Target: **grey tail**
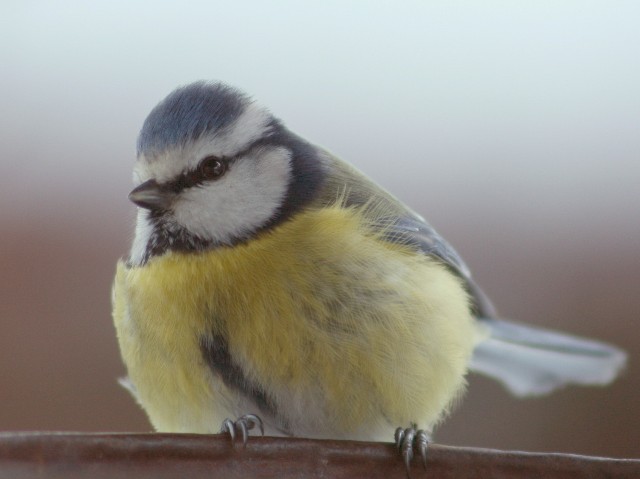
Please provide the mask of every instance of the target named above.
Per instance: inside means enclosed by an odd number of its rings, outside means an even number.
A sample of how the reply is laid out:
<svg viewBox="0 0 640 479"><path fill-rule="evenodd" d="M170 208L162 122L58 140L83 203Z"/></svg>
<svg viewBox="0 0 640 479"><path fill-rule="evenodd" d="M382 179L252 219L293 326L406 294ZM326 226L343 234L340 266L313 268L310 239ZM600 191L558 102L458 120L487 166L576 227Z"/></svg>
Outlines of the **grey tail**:
<svg viewBox="0 0 640 479"><path fill-rule="evenodd" d="M617 347L601 342L553 331L495 319L481 319L480 323L489 328L489 337L477 345L470 364L470 370L490 377L499 381L512 393L517 396L534 396L543 395L570 384L589 385L605 385L614 380L626 364L626 353Z"/></svg>

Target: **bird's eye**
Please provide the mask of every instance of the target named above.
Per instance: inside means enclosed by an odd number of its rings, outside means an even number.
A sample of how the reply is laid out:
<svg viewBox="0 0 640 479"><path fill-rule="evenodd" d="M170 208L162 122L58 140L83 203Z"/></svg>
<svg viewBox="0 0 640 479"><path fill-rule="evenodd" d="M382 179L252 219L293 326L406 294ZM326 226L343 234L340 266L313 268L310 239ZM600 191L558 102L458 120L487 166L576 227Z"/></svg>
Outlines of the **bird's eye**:
<svg viewBox="0 0 640 479"><path fill-rule="evenodd" d="M199 170L204 180L212 180L217 179L225 174L228 166L227 161L216 157L208 157L202 160Z"/></svg>

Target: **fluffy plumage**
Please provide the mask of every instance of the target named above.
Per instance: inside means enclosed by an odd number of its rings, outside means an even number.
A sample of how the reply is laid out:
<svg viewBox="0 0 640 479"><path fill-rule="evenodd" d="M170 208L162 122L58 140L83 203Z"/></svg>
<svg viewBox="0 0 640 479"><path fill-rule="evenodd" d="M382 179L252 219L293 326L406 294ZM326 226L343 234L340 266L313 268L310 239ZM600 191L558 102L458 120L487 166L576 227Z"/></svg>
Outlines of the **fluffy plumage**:
<svg viewBox="0 0 640 479"><path fill-rule="evenodd" d="M426 426L436 422L461 390L476 334L462 284L440 263L403 246L386 243L366 227L359 210L333 206L297 216L272 233L233 248L219 248L199 254L184 255L168 253L137 269L120 266L116 283L116 307L129 310L116 313L119 336L132 382L156 429L201 432L217 432L224 417L259 410L270 431L316 437L381 438L397 425L417 421ZM212 355L223 343L238 371L226 375L232 365L211 363ZM203 409L210 419L202 421ZM176 408L175 397L183 404Z"/></svg>
<svg viewBox="0 0 640 479"><path fill-rule="evenodd" d="M603 384L613 379L624 362L624 354L615 347L498 321L493 306L475 283L460 256L425 220L349 165L293 134L278 120L239 91L221 84L200 82L175 90L150 113L140 134L132 200L139 205L136 234L129 258L119 264L114 287L114 318L121 350L135 395L156 428L161 431L216 432L224 418L257 411L271 433L318 437L371 439L390 438L395 426L416 423L429 430L446 414L463 391L468 367L500 379L517 394L539 394L571 382ZM555 368L560 353L572 367Z"/></svg>

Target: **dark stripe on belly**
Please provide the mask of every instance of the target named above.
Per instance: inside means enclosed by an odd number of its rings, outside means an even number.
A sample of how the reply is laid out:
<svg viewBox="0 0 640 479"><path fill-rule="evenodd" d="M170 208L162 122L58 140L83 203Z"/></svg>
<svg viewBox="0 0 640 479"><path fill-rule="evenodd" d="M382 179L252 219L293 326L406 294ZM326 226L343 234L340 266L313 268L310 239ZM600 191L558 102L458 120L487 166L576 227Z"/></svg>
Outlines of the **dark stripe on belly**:
<svg viewBox="0 0 640 479"><path fill-rule="evenodd" d="M260 409L263 412L277 418L277 412L275 407L263 389L245 376L243 370L234 362L229 350L229 346L227 340L221 335L212 334L208 336L204 336L200 338L200 348L204 359L213 372L221 378L225 385L229 388L239 392L254 402Z"/></svg>

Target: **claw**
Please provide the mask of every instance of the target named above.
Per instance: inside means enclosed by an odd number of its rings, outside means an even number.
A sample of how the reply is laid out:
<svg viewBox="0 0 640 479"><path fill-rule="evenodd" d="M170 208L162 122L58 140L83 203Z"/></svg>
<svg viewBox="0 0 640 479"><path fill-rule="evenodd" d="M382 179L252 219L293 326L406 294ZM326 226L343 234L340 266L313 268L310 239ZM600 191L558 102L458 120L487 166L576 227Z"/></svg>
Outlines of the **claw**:
<svg viewBox="0 0 640 479"><path fill-rule="evenodd" d="M246 448L248 432L247 421L245 420L238 420L236 424L239 428L242 434L242 438L243 446L244 447Z"/></svg>
<svg viewBox="0 0 640 479"><path fill-rule="evenodd" d="M394 434L395 444L401 455L406 468L407 477L410 477L410 463L414 456L414 446L419 451L423 466L426 468L427 451L430 438L427 432L423 430L417 430L415 424L411 424L410 428L404 428L400 427L396 429Z"/></svg>
<svg viewBox="0 0 640 479"><path fill-rule="evenodd" d="M221 428L220 433L225 433L226 431L230 435L232 443L233 445L235 442L235 423L230 419L228 418L224 420Z"/></svg>
<svg viewBox="0 0 640 479"><path fill-rule="evenodd" d="M430 439L428 434L423 430L418 430L416 434L415 441L420 453L420 454L424 468L426 469L427 465L427 454L429 442Z"/></svg>
<svg viewBox="0 0 640 479"><path fill-rule="evenodd" d="M242 436L243 445L245 448L248 440L249 431L258 425L262 436L264 436L264 426L262 420L257 415L251 414L240 416L235 422L228 418L223 421L220 433L227 433L231 436L232 444L235 444L236 430L239 430Z"/></svg>
<svg viewBox="0 0 640 479"><path fill-rule="evenodd" d="M401 454L403 457L407 472L409 474L410 467L410 463L414 455L413 450L413 441L416 433L415 429L411 428L407 428L404 432L404 436L403 441L401 448Z"/></svg>
<svg viewBox="0 0 640 479"><path fill-rule="evenodd" d="M247 422L249 430L254 428L257 425L259 428L262 436L264 436L264 427L263 422L260 417L254 414L248 414L241 417L240 420L244 420Z"/></svg>
<svg viewBox="0 0 640 479"><path fill-rule="evenodd" d="M403 428L402 427L398 427L395 431L394 436L396 446L399 451L400 451L403 440L405 433Z"/></svg>

